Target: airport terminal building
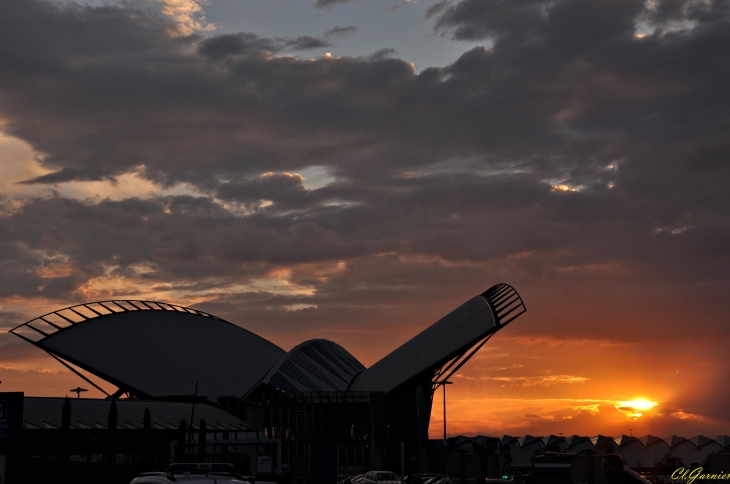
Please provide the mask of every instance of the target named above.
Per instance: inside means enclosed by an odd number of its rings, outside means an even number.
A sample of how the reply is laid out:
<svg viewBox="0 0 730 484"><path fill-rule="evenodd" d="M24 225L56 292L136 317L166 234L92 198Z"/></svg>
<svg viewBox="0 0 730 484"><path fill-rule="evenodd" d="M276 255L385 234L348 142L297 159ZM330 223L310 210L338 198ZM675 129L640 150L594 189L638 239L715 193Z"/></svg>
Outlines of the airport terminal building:
<svg viewBox="0 0 730 484"><path fill-rule="evenodd" d="M100 391L107 393L93 381L96 377L118 388L105 399L23 398L22 459L27 476L29 462L54 462L67 466L124 465L136 469L163 468L172 461L231 462L244 474L269 475L280 482L329 482L334 476L359 474L371 470L423 472L429 469L428 429L434 392L484 345L492 335L526 311L520 295L509 284L498 284L464 303L367 369L338 343L324 339L308 340L287 351L251 332L208 313L171 304L150 301L114 300L81 304L46 314L12 329L12 333L43 350Z"/></svg>

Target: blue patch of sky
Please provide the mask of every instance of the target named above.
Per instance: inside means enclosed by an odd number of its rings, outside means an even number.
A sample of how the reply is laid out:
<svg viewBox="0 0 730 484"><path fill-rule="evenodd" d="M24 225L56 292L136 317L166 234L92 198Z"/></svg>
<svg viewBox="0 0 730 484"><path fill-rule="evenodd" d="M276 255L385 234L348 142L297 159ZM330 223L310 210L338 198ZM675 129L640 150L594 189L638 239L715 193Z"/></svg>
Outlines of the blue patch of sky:
<svg viewBox="0 0 730 484"><path fill-rule="evenodd" d="M312 166L301 170L296 170L297 173L304 177L303 185L307 189L311 190L321 188L335 181L335 178L331 176L325 167L319 166Z"/></svg>
<svg viewBox="0 0 730 484"><path fill-rule="evenodd" d="M489 46L487 42L455 42L433 31L433 19L425 18L426 10L436 1L413 1L406 3L401 0L359 0L322 9L314 7L314 1L268 0L210 0L205 7L206 19L217 26L215 33L227 33L246 32L266 37L290 37L307 36L324 38L326 32L332 28L355 26L358 30L349 35L327 37L332 46L293 53L305 58L323 56L326 52L336 56L367 56L383 49L394 49L398 58L415 64L418 72L428 67L440 67L450 64L466 51L476 46Z"/></svg>

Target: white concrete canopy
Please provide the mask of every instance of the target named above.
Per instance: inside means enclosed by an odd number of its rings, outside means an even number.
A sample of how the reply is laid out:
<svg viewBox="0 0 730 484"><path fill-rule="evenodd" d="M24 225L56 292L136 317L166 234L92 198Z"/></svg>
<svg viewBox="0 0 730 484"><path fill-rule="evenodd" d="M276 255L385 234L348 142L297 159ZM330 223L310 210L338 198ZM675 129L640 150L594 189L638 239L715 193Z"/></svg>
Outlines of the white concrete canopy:
<svg viewBox="0 0 730 484"><path fill-rule="evenodd" d="M199 311L163 310L140 310L112 312L90 317L59 328L32 343L60 359L77 366L125 390L131 390L139 397L152 397L192 395L198 384L197 394L213 400L222 395L242 396L262 378L285 353L282 349L257 335L231 323ZM53 321L48 314L43 321ZM103 307L115 308L112 304L107 303ZM35 319L25 325L37 324Z"/></svg>

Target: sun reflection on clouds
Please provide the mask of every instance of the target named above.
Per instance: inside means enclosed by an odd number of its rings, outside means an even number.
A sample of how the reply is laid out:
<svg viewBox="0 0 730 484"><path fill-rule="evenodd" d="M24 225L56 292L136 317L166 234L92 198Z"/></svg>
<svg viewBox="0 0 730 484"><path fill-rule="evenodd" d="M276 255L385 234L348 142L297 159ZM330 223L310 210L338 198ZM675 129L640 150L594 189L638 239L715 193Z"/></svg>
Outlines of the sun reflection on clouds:
<svg viewBox="0 0 730 484"><path fill-rule="evenodd" d="M700 419L702 418L702 416L684 411L680 409L673 412L670 412L669 415L670 417L681 420Z"/></svg>
<svg viewBox="0 0 730 484"><path fill-rule="evenodd" d="M168 33L174 36L190 35L202 31L208 31L215 30L216 26L208 22L205 16L203 6L209 2L203 0L157 0L161 5L160 12L172 20L176 23L176 28L172 30Z"/></svg>
<svg viewBox="0 0 730 484"><path fill-rule="evenodd" d="M133 168L127 172L108 179L98 180L71 181L55 184L28 184L24 182L52 173L53 170L43 167L42 162L46 155L33 149L28 143L0 130L0 159L4 160L0 166L0 190L6 201L0 210L11 211L22 205L26 199L56 196L80 200L122 200L135 197L144 198L179 195L204 196L206 195L185 182L169 187L161 187L144 177L145 167L141 165Z"/></svg>
<svg viewBox="0 0 730 484"><path fill-rule="evenodd" d="M269 272L268 276L251 280L247 285L250 290L266 292L277 295L302 296L313 296L316 290L314 286L296 284L291 281L292 273L292 268L280 268Z"/></svg>
<svg viewBox="0 0 730 484"><path fill-rule="evenodd" d="M552 187L552 191L573 192L577 192L578 190L579 189L563 184L559 184L557 185L553 185Z"/></svg>
<svg viewBox="0 0 730 484"><path fill-rule="evenodd" d="M585 411L590 413L593 415L599 413L599 404L591 404L587 405L578 405L573 407L574 410L581 411Z"/></svg>
<svg viewBox="0 0 730 484"><path fill-rule="evenodd" d="M644 415L644 412L653 408L657 405L657 402L653 402L643 398L626 401L618 401L614 404L616 409L628 417L635 420Z"/></svg>
<svg viewBox="0 0 730 484"><path fill-rule="evenodd" d="M591 378L568 375L550 375L548 376L511 377L501 377L503 376L494 377L488 376L480 377L479 380L484 381L492 381L499 382L503 384L508 384L519 385L525 387L540 385L541 386L546 386L564 383L583 383L589 381Z"/></svg>

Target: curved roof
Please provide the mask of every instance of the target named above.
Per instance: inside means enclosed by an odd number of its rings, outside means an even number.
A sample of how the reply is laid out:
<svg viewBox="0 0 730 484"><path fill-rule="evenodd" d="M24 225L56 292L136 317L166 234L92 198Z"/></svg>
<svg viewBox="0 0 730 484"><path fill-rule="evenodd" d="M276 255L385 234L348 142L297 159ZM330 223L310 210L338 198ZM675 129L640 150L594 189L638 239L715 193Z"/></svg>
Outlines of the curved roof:
<svg viewBox="0 0 730 484"><path fill-rule="evenodd" d="M334 391L345 391L355 376L365 369L361 363L342 347L331 341L322 339L315 339L301 343L288 352L269 372L264 379L264 383L285 392Z"/></svg>
<svg viewBox="0 0 730 484"><path fill-rule="evenodd" d="M266 340L246 330L208 313L180 306L149 301L117 300L83 304L52 312L16 327L11 332L48 352L53 356L77 366L139 397L157 397L183 395L193 395L198 384L197 394L213 399L221 395L242 396L261 379L284 354L283 350Z"/></svg>
<svg viewBox="0 0 730 484"><path fill-rule="evenodd" d="M501 283L492 287L480 295L474 297L420 333L361 373L353 383L351 389L357 391L380 391L389 392L412 379L427 372L434 372L456 358L460 358L473 347L490 336L526 311L521 298L511 285Z"/></svg>

